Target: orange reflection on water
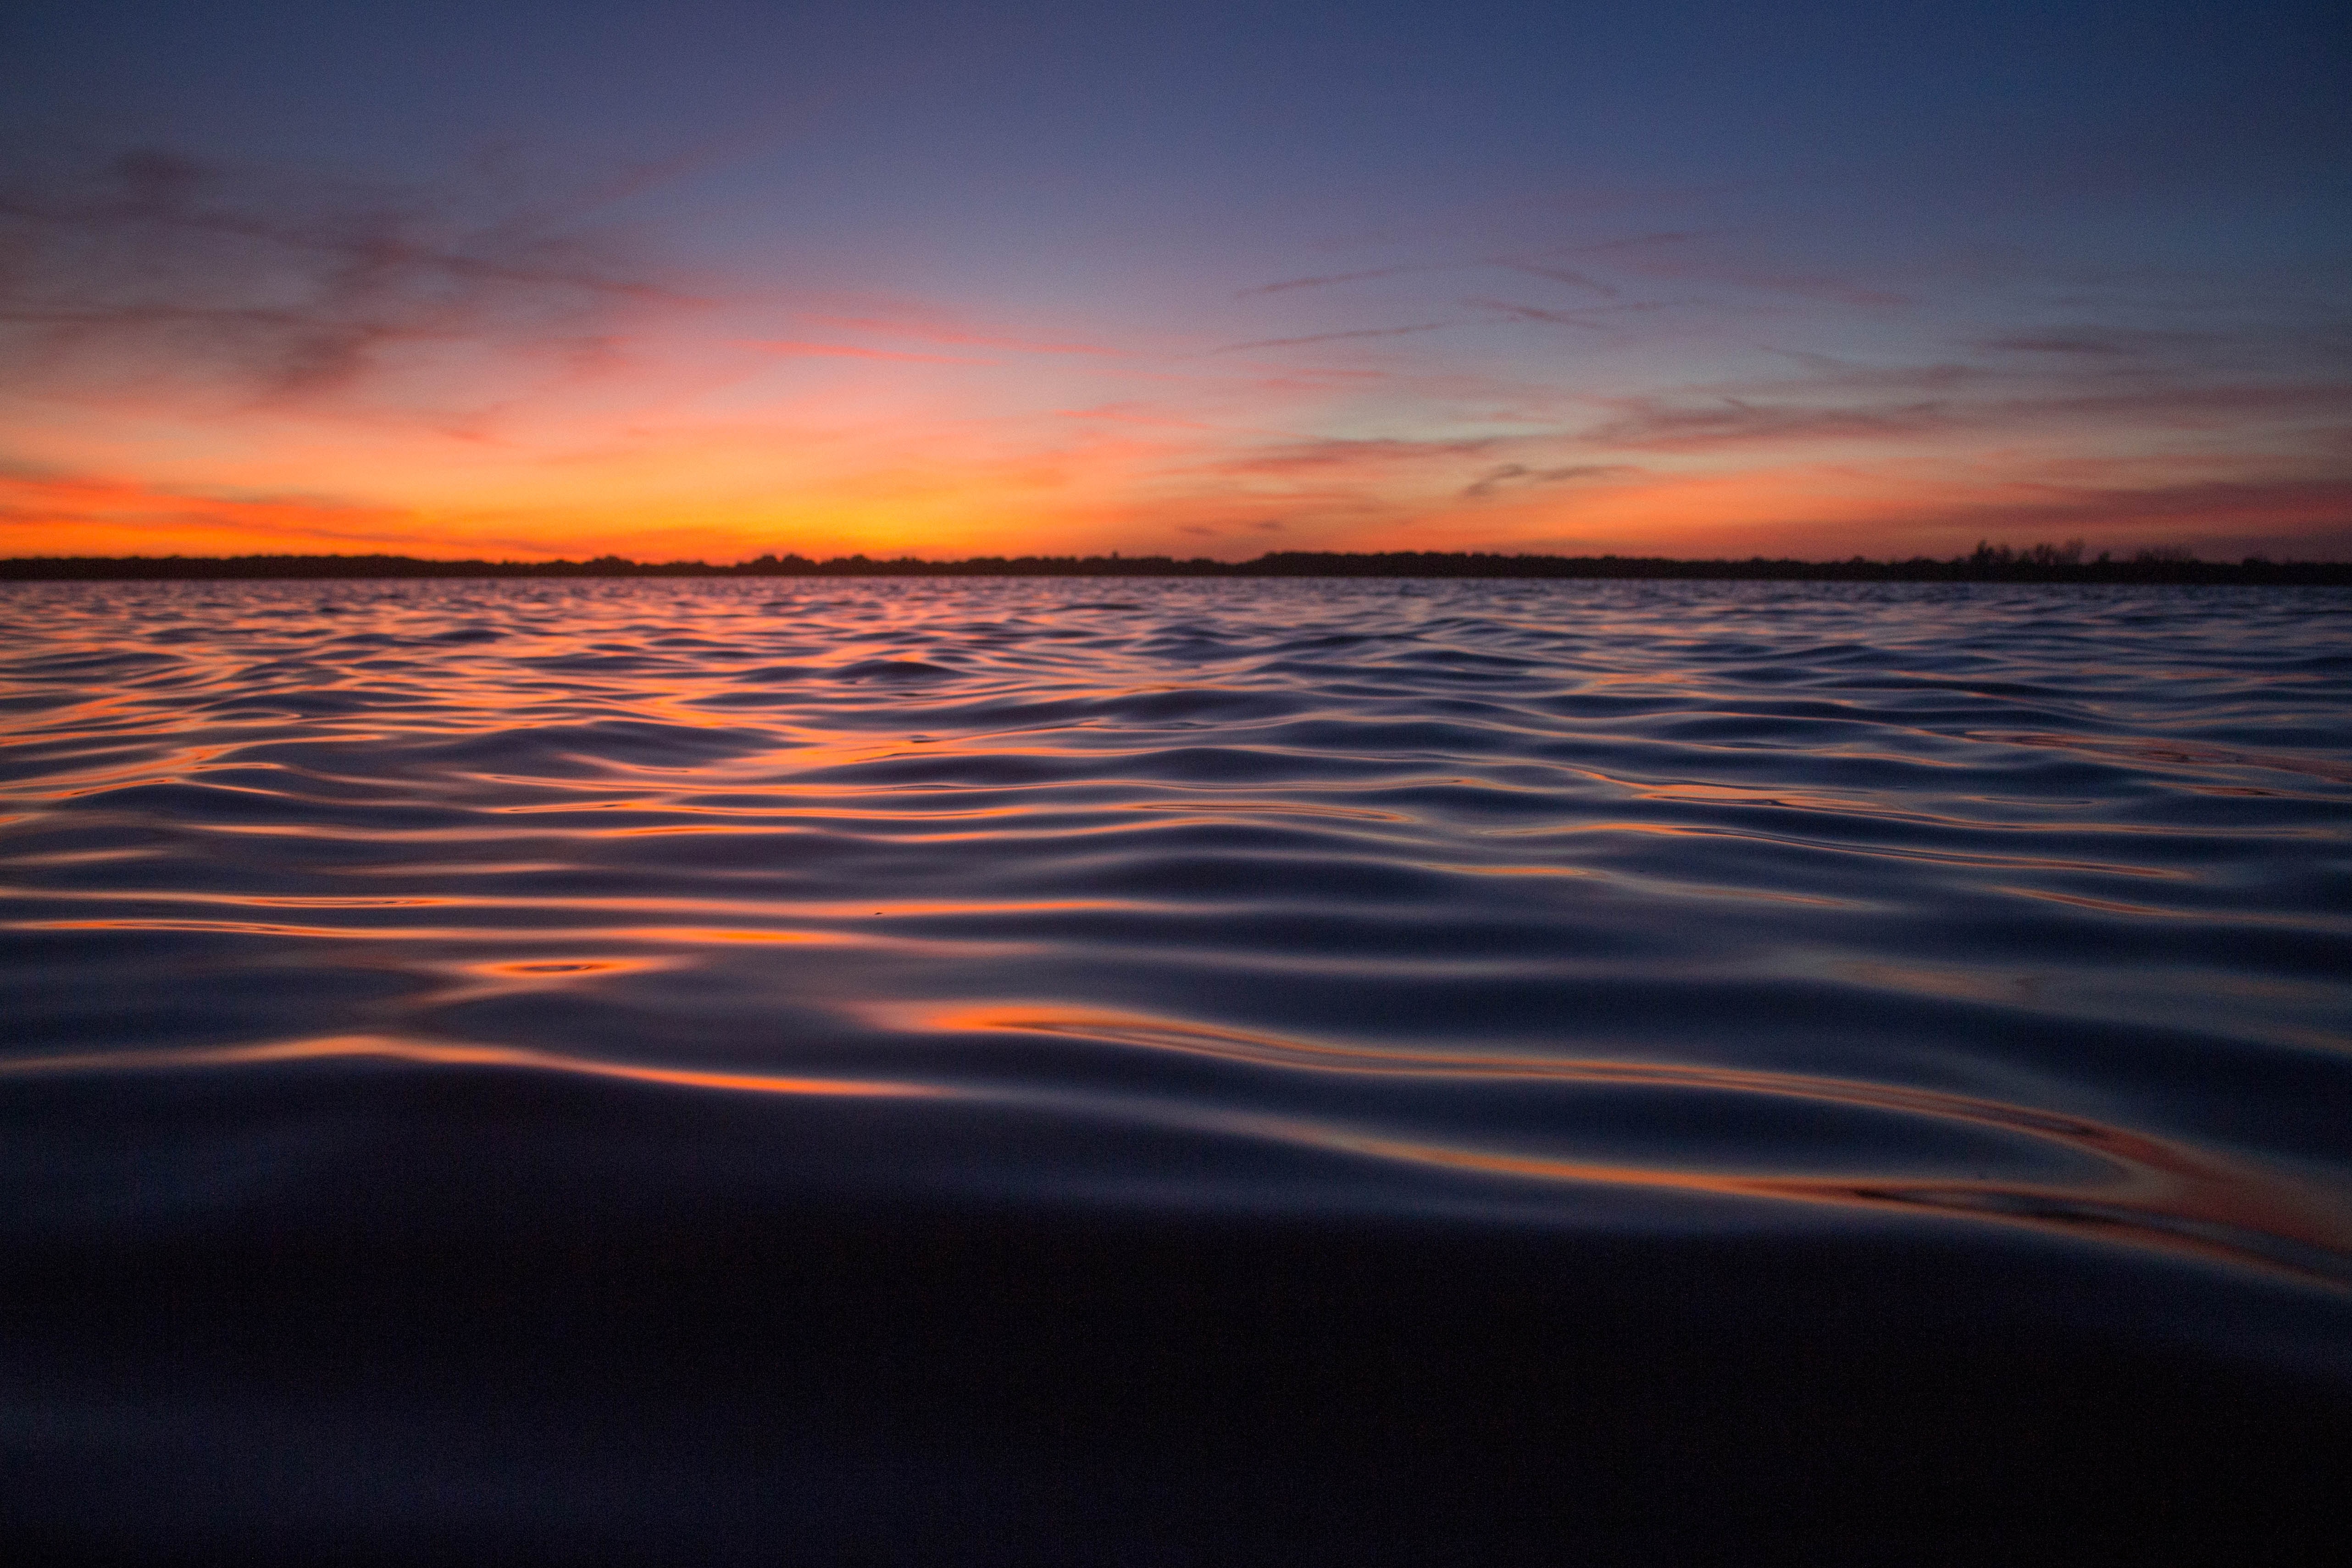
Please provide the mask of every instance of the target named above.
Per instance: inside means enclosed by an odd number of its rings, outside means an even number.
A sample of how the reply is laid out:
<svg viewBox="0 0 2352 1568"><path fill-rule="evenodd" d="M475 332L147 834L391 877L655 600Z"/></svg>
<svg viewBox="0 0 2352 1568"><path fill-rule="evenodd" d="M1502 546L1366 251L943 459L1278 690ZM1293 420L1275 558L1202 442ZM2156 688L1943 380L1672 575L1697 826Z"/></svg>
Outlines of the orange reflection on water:
<svg viewBox="0 0 2352 1568"><path fill-rule="evenodd" d="M2091 1157L2114 1173L2094 1190L2015 1181L1788 1176L1694 1170L1533 1156L1391 1137L1301 1119L1237 1118L1286 1139L1375 1157L1522 1177L1698 1191L1854 1207L1929 1208L2000 1222L2076 1232L2099 1229L2133 1242L2266 1264L2352 1284L2352 1214L2339 1196L2171 1141L2076 1115L1904 1085L1732 1068L1505 1053L1473 1054L1337 1046L1165 1019L1045 1006L992 1004L937 1009L889 1008L875 1009L900 1026L943 1031L1024 1032L1078 1037L1237 1059L1291 1069L1435 1077L1512 1077L1569 1082L1725 1091L1897 1111L2021 1133Z"/></svg>
<svg viewBox="0 0 2352 1568"><path fill-rule="evenodd" d="M418 894L415 895L280 894L201 892L183 889L23 889L0 885L0 896L87 904L180 904L306 910L435 908L594 911L749 916L789 915L818 918L876 916L982 915L1151 907L1142 901L1096 897L1052 899L904 899L877 900L706 899L648 896ZM73 924L144 927L152 923L136 916ZM51 928L67 923L26 923L22 928Z"/></svg>
<svg viewBox="0 0 2352 1568"><path fill-rule="evenodd" d="M425 1065L510 1067L698 1089L792 1095L936 1097L947 1091L909 1083L815 1078L648 1066L508 1046L419 1040L376 1034L348 1034L259 1044L143 1051L97 1051L0 1060L0 1075L23 1076L56 1073L179 1070L346 1059L383 1059Z"/></svg>
<svg viewBox="0 0 2352 1568"><path fill-rule="evenodd" d="M452 983L418 1000L439 1006L520 992L544 990L633 973L645 973L683 967L691 961L682 957L546 956L465 962L412 964L404 967L446 976Z"/></svg>
<svg viewBox="0 0 2352 1568"><path fill-rule="evenodd" d="M2035 732L2010 733L1984 732L1974 738L2021 746L2055 748L2117 758L2137 764L2167 764L2186 768L2250 768L2306 775L2336 782L2352 782L2352 767L2336 758L2214 746L2171 739L2116 739Z"/></svg>
<svg viewBox="0 0 2352 1568"><path fill-rule="evenodd" d="M546 942L606 940L671 944L740 943L927 946L919 942L835 932L783 929L751 930L702 927L621 926L526 927L503 926L313 925L253 921L125 917L115 919L0 921L0 930L45 931L162 931L374 942L450 941Z"/></svg>

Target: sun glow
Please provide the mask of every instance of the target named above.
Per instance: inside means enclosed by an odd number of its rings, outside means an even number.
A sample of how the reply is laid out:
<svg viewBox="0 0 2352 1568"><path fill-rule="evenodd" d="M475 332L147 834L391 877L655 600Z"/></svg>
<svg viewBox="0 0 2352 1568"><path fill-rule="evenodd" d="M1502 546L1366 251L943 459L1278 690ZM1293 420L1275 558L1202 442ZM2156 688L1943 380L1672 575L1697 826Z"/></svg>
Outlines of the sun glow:
<svg viewBox="0 0 2352 1568"><path fill-rule="evenodd" d="M1391 278L1526 268L1506 259L1292 279L1209 302L1160 289L1118 298L1096 288L1052 308L1003 296L940 299L665 277L513 218L435 235L333 238L356 224L332 193L266 197L153 157L21 210L25 264L0 340L26 368L0 397L0 554L394 553L443 558L740 560L761 555L1163 554L1242 559L1273 549L1481 550L1677 555L1953 555L1988 537L2084 538L2093 550L2160 545L2304 550L2351 547L2352 484L2325 436L2352 395L2325 377L2218 382L2196 362L2143 366L2144 348L2025 338L1987 340L1972 363L1865 369L1820 354L1759 360L1734 296L1762 287L1805 301L1777 330L1841 339L1867 329L1881 358L1946 353L1958 320L1892 320L1901 297L1625 252L1548 278L1622 300L1673 284L1676 298L1567 313L1478 295L1436 308ZM1435 314L1427 323L1305 329L1359 312ZM1348 306L1365 277L1392 294Z"/></svg>

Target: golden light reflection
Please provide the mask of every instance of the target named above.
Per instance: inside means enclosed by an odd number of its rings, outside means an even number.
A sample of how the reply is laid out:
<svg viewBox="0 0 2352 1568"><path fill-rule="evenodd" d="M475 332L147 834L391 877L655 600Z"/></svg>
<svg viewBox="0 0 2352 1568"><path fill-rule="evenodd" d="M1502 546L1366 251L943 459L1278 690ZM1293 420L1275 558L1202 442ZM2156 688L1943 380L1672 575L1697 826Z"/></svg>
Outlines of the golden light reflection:
<svg viewBox="0 0 2352 1568"><path fill-rule="evenodd" d="M452 983L417 1000L420 1004L444 1006L489 997L549 990L633 974L643 974L687 967L691 961L684 956L549 956L467 962L405 964L402 967L443 975Z"/></svg>
<svg viewBox="0 0 2352 1568"><path fill-rule="evenodd" d="M1157 907L1142 901L1095 898L1042 899L742 900L644 897L560 896L499 896L480 894L361 895L221 894L176 889L34 889L0 886L0 896L50 902L216 906L259 909L494 909L611 911L634 915L658 914L851 918L875 916L992 915ZM144 925L138 916L95 924ZM39 928L39 923L26 923L24 928Z"/></svg>
<svg viewBox="0 0 2352 1568"><path fill-rule="evenodd" d="M2171 881L2195 881L2196 873L2173 868L2036 856L2003 855L1950 850L1930 850L1888 843L1844 843L1814 836L1624 820L1580 821L1566 825L1488 831L1489 837L1573 840L1601 834L1630 834L1666 838L1714 838L1800 848L1814 852L2004 869L2082 872ZM2072 832L2063 823L1973 822L1946 818L1937 824L2011 832ZM2102 833L2161 837L2167 829L2105 822Z"/></svg>
<svg viewBox="0 0 2352 1568"><path fill-rule="evenodd" d="M2024 1133L2092 1157L2114 1174L2095 1189L1989 1179L1827 1176L1687 1169L1452 1145L1307 1117L1265 1115L1189 1101L1093 1103L1062 1092L650 1066L519 1048L356 1033L251 1045L68 1053L0 1060L0 1076L173 1071L369 1058L434 1066L485 1066L554 1071L705 1091L814 1096L928 1098L1086 1111L1380 1160L1545 1183L1589 1184L1869 1210L1929 1211L1978 1221L2112 1239L2273 1270L2352 1288L2352 1217L2337 1196L2191 1148L2081 1117L1903 1086L1735 1069L1522 1055L1377 1051L1326 1045L1137 1016L1002 1005L877 1010L898 1025L945 1032L1039 1033L1178 1050L1326 1071L1463 1077L1525 1077L1560 1082L1727 1091L1897 1110Z"/></svg>
<svg viewBox="0 0 2352 1568"><path fill-rule="evenodd" d="M0 922L0 930L41 931L159 931L394 944L421 941L482 943L619 941L693 946L730 944L859 946L903 950L1007 953L1028 950L1025 943L899 936L866 930L752 929L693 926L595 925L518 927L497 925L311 925L252 921L125 917L90 920L26 920ZM885 912L864 910L867 919Z"/></svg>
<svg viewBox="0 0 2352 1568"><path fill-rule="evenodd" d="M1289 815L1392 823L1410 823L1413 819L1401 813L1360 807L1345 807L1311 802L1244 800L1233 801L1194 800L1127 802L1120 809L1130 811L1177 813L1229 813Z"/></svg>
<svg viewBox="0 0 2352 1568"><path fill-rule="evenodd" d="M380 1059L424 1065L506 1067L705 1090L792 1095L881 1097L934 1097L950 1092L918 1084L649 1066L515 1047L420 1040L380 1034L346 1034L261 1044L86 1052L0 1059L0 1076L180 1070L262 1065L347 1059Z"/></svg>
<svg viewBox="0 0 2352 1568"><path fill-rule="evenodd" d="M2184 909L2168 909L2010 884L1994 884L1988 890L2006 894L2063 904L2100 913L2172 919L2202 919L2202 912ZM2261 915L2249 913L2238 915L2235 918L2261 924Z"/></svg>
<svg viewBox="0 0 2352 1568"><path fill-rule="evenodd" d="M1911 1086L1743 1069L1511 1053L1408 1051L1337 1045L1153 1018L1040 1005L985 1004L929 1008L890 1005L871 1010L899 1027L950 1032L1043 1033L1173 1050L1299 1070L1460 1078L1524 1078L1563 1082L1722 1091L1902 1112L2021 1134L2089 1157L2113 1174L2094 1190L2012 1181L1791 1176L1685 1169L1536 1156L1404 1139L1294 1118L1235 1117L1284 1138L1377 1157L1514 1176L1707 1192L1862 1207L1928 1207L1999 1222L2074 1231L2104 1228L2128 1240L2273 1264L2279 1261L2248 1239L2270 1239L2328 1257L2293 1267L2352 1283L2352 1212L2340 1195L2183 1145L2084 1117Z"/></svg>

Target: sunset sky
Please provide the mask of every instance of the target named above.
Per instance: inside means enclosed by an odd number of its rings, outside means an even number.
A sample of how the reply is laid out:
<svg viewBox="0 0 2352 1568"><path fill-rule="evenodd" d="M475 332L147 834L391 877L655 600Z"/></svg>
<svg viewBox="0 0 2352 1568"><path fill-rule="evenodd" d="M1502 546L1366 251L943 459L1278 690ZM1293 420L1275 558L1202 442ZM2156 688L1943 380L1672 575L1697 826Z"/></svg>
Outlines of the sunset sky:
<svg viewBox="0 0 2352 1568"><path fill-rule="evenodd" d="M2080 537L2097 549L2352 559L2352 31L2321 4L1975 4L994 3L138 4L16 0L0 38L0 555L367 551L498 557L1164 552L1243 559L1270 549L1904 556Z"/></svg>

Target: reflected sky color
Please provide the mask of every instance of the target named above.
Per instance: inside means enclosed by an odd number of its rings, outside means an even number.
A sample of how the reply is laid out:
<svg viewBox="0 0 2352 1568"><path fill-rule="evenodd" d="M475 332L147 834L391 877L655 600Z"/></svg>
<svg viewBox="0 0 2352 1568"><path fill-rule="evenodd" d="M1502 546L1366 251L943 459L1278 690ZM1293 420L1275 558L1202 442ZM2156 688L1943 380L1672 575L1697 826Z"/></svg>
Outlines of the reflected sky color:
<svg viewBox="0 0 2352 1568"><path fill-rule="evenodd" d="M2339 1287L2352 1287L2352 1210L2338 1193L2127 1130L2009 1105L1864 1082L1638 1063L1349 1051L1143 1019L1102 1016L1045 1009L944 1012L911 1020L915 1027L971 1036L976 1048L1005 1030L1270 1061L1312 1071L1411 1074L1428 1079L1501 1076L1559 1083L1655 1087L1885 1109L2024 1133L2088 1158L2074 1183L1809 1176L1738 1169L1675 1168L1663 1147L1649 1164L1548 1157L1499 1148L1417 1141L1327 1119L1265 1114L1194 1101L1076 1094L1036 1085L843 1080L651 1065L505 1046L354 1035L224 1047L32 1055L0 1059L0 1079L383 1061L430 1068L491 1068L567 1073L668 1088L762 1095L951 1098L975 1109L1172 1130L1518 1182L1561 1185L1595 1186L1724 1197L1832 1208L1938 1213L2199 1256ZM481 990L446 990L436 1001L469 1000ZM630 965L590 964L565 967L611 970ZM550 972L558 965L497 965Z"/></svg>
<svg viewBox="0 0 2352 1568"><path fill-rule="evenodd" d="M1986 538L2315 558L2352 555L2345 30L2318 5L749 5L69 6L38 2L1 20L0 553L332 551L513 558L1152 551L1242 559L1270 549L1947 556Z"/></svg>
<svg viewBox="0 0 2352 1568"><path fill-rule="evenodd" d="M1778 1224L1935 1222L2116 1243L2342 1287L2352 1205L2336 1103L2351 1053L2344 965L2344 595L2315 591L1550 584L1205 583L960 580L672 583L17 585L0 600L0 699L13 773L0 787L0 891L16 1036L0 1078L94 1077L280 1073L520 1071L654 1088L897 1101L809 1155L855 1191L941 1186L989 1198L1262 1212L1465 1213L1575 1228L1612 1202L1676 1225L1703 1199Z"/></svg>
<svg viewBox="0 0 2352 1568"><path fill-rule="evenodd" d="M908 1096L930 1092L919 1086L750 1073L727 1073L583 1059L517 1048L402 1040L378 1036L344 1036L207 1050L26 1057L0 1061L0 1074L13 1076L51 1073L198 1069L373 1059L438 1067L494 1067L561 1071L680 1088L799 1095Z"/></svg>

